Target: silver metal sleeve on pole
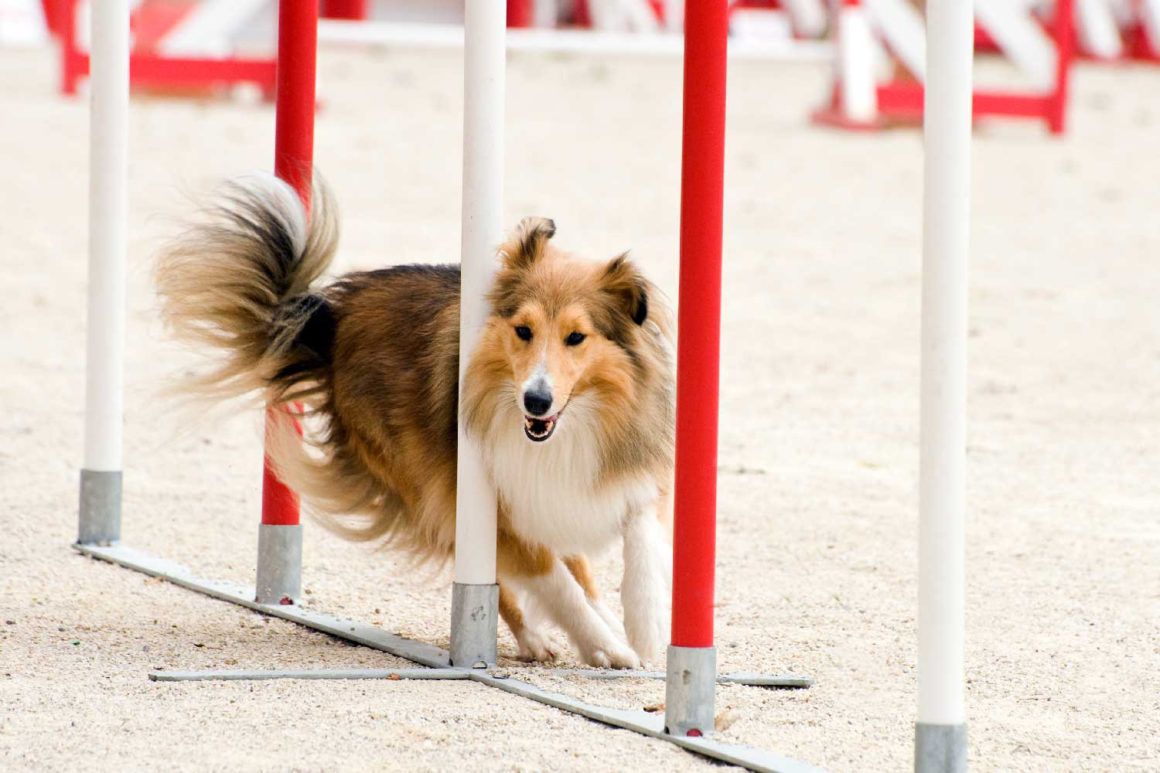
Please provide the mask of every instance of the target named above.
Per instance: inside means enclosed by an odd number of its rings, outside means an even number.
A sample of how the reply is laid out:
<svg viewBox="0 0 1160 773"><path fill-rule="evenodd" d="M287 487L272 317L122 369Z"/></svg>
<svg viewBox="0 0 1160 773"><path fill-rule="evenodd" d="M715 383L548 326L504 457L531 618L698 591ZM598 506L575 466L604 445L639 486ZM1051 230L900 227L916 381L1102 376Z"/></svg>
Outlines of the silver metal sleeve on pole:
<svg viewBox="0 0 1160 773"><path fill-rule="evenodd" d="M967 733L965 724L949 725L928 724L920 722L916 724L915 747L915 773L965 773L967 769Z"/></svg>
<svg viewBox="0 0 1160 773"><path fill-rule="evenodd" d="M670 735L685 736L706 736L713 732L715 719L716 647L695 648L670 645L667 651L667 667L665 713L665 729Z"/></svg>
<svg viewBox="0 0 1160 773"><path fill-rule="evenodd" d="M260 524L259 531L256 589L256 602L263 604L285 605L297 603L301 595L302 525L284 525Z"/></svg>
<svg viewBox="0 0 1160 773"><path fill-rule="evenodd" d="M498 584L466 584L457 582L453 584L450 661L453 666L463 668L482 668L495 665L498 618Z"/></svg>
<svg viewBox="0 0 1160 773"><path fill-rule="evenodd" d="M110 545L120 541L122 489L122 471L98 471L82 469L80 479L78 544L87 545Z"/></svg>

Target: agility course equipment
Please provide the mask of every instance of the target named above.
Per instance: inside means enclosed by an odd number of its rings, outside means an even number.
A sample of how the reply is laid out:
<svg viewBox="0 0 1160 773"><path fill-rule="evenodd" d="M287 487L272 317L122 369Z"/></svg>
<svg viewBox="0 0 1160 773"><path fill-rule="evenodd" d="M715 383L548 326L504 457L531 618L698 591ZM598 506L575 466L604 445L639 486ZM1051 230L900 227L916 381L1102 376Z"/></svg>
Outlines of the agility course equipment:
<svg viewBox="0 0 1160 773"><path fill-rule="evenodd" d="M216 0L207 4L179 6L142 4L132 12L132 52L130 56L130 79L134 86L203 88L248 83L255 85L267 94L273 94L275 83L275 63L272 57L235 56L222 47L220 30L236 26L258 10L265 0ZM59 41L61 62L61 92L68 95L76 94L79 83L90 71L90 54L83 50L78 39L81 0L53 0L58 10L49 16ZM100 2L89 2L88 13L95 18ZM94 36L90 49L98 44Z"/></svg>
<svg viewBox="0 0 1160 773"><path fill-rule="evenodd" d="M967 290L970 218L970 154L972 111L973 24L970 5L959 0L929 0L927 4L927 81L924 132L923 264L922 272L918 649L918 692L915 746L917 773L967 770L964 678L966 396Z"/></svg>
<svg viewBox="0 0 1160 773"><path fill-rule="evenodd" d="M506 42L507 51L646 57L682 57L684 40L679 34L642 34L629 32L564 28L558 29L508 27ZM461 48L464 44L463 27L452 24L327 19L320 23L319 40L329 44L418 48ZM822 62L832 59L834 48L831 43L819 40L768 40L749 37L731 37L729 41L729 57L735 60Z"/></svg>
<svg viewBox="0 0 1160 773"><path fill-rule="evenodd" d="M464 99L464 142L462 214L460 353L473 349L489 312L485 295L494 269L492 254L502 240L503 162L506 12L503 5L493 0L468 0L465 6ZM479 450L467 436L461 422L458 431L456 543L452 607L451 662L459 666L494 665L496 658L496 638L498 619L498 588L496 577L497 503ZM459 386L462 392L468 357L460 355Z"/></svg>
<svg viewBox="0 0 1160 773"><path fill-rule="evenodd" d="M1160 0L1074 0L1075 43L1078 55L1102 62L1145 61L1160 62ZM990 42L977 40L977 45ZM1036 5L1037 10L1042 10L1042 5Z"/></svg>
<svg viewBox="0 0 1160 773"><path fill-rule="evenodd" d="M790 36L800 39L817 39L823 37L828 25L826 3L821 0L732 0L730 7L731 32L743 31L750 24L758 28L784 26Z"/></svg>
<svg viewBox="0 0 1160 773"><path fill-rule="evenodd" d="M1131 12L1122 26L1122 33L1125 40L1127 57L1154 62L1160 62L1160 0L1131 0L1130 8Z"/></svg>
<svg viewBox="0 0 1160 773"><path fill-rule="evenodd" d="M265 614L298 623L406 658L427 668L360 673L348 670L327 672L154 674L151 678L428 678L466 679L756 770L810 770L808 765L757 749L728 745L704 736L713 730L713 694L717 681L713 644L713 602L727 15L726 1L688 3L683 129L676 503L672 640L666 672L666 716L603 708L533 686L496 669L464 667L488 662L485 636L456 622L452 652L290 603L264 603L251 587L201 578L181 566L119 544L121 508L121 371L123 358L129 63L128 0L98 3L93 16L93 55L90 262L85 447L76 548L81 552ZM969 220L972 30L970 10L956 0L930 0L928 18L923 267L918 700L914 764L921 773L966 770L963 670L966 287ZM468 201L469 192L488 191L498 200L501 178L502 16L487 0L474 0L465 66L481 68L466 80L465 128L492 133L485 137L465 136L464 317L486 284L490 246L482 240L496 224L498 204ZM299 28L317 23L318 0L281 0L279 41L287 58L278 107L279 130L304 132L277 145L279 170L302 194L309 183L309 142L303 122L313 121L313 91L300 80L313 71L312 31ZM494 558L484 560L456 562L456 583L474 588L494 586ZM494 541L494 520L488 523L486 498L480 510L459 510L467 537ZM807 678L735 675L727 681L766 686L804 687ZM655 677L653 672L603 673L598 678ZM459 591L470 603L490 604L490 589L477 596Z"/></svg>
<svg viewBox="0 0 1160 773"><path fill-rule="evenodd" d="M677 375L676 474L674 493L674 538L672 638L667 657L666 726L678 735L704 735L713 731L716 654L713 644L713 615L715 552L722 240L723 234L724 157L728 14L726 3L687 3L683 110Z"/></svg>
<svg viewBox="0 0 1160 773"><path fill-rule="evenodd" d="M276 83L275 174L293 187L309 213L312 186L318 6L316 2L283 2L279 3L277 78ZM297 495L278 479L267 456L263 463L262 502L256 581L256 601L268 604L293 604L299 599L301 588L302 529ZM269 412L283 409L269 407L266 420L268 432L277 420Z"/></svg>
<svg viewBox="0 0 1160 773"><path fill-rule="evenodd" d="M812 116L816 123L845 129L880 129L894 122L920 122L923 114L926 40L922 33L922 16L903 0L842 0L839 8L833 82L828 103ZM1064 132L1071 66L1074 56L1074 0L1057 0L1049 37L1030 13L996 0L973 0L974 20L995 42L999 50L1025 72L1031 83L1025 87L1005 89L977 89L972 92L974 118L995 117L1028 118L1045 121L1053 135ZM906 72L906 77L894 77L882 83L877 81L877 64L882 61L896 61Z"/></svg>
<svg viewBox="0 0 1160 773"><path fill-rule="evenodd" d="M119 541L121 532L123 385L125 322L125 263L127 248L127 193L129 78L128 0L108 0L92 16L93 62L90 136L89 249L86 349L84 456L80 477L78 544L108 545Z"/></svg>
<svg viewBox="0 0 1160 773"><path fill-rule="evenodd" d="M451 652L391 634L373 626L331 616L299 606L301 531L296 498L265 465L257 582L253 588L201 578L183 567L119 544L121 473L121 400L127 152L125 129L128 108L129 12L127 1L99 5L93 20L93 226L92 247L87 448L81 483L80 529L76 546L82 553L157 577L189 589L406 658L428 669L352 675L349 671L286 674L285 678L429 678L468 679L603 722L669 741L694 752L759 770L809 771L809 766L758 749L724 744L702 737L712 731L712 690L718 678L710 662L696 656L706 635L711 643L715 436L700 437L697 458L710 477L700 492L699 515L679 517L707 547L676 558L676 571L694 582L674 589L675 603L695 611L690 667L698 690L675 700L697 718L688 728L675 714L668 724L648 712L607 709L541 689L494 670L496 638L495 501L476 451L461 441ZM470 348L487 313L484 298L501 233L504 11L494 0L468 0L465 102L462 352ZM275 170L309 203L312 165L315 57L318 0L280 0ZM716 228L688 248L715 251L718 277L720 269L720 218L724 96L725 3L690 26L690 73L705 67L715 88L686 107L687 155L691 167L683 205L686 220L701 207L717 208ZM805 687L810 681L800 676L734 675L726 681L765 687ZM715 395L716 343L691 366L711 367ZM657 678L656 672L598 673L596 678ZM268 678L268 674L247 672L229 678ZM710 111L708 121L692 114L698 109ZM694 561L700 565L690 575L685 565ZM709 315L718 318L719 297ZM698 577L711 585L696 588Z"/></svg>

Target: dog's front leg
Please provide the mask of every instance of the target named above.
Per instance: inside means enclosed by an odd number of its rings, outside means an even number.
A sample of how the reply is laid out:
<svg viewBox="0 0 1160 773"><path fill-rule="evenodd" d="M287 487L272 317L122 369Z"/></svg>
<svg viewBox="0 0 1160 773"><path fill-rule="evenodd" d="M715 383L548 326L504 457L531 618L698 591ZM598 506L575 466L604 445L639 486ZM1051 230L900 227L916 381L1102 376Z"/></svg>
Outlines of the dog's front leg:
<svg viewBox="0 0 1160 773"><path fill-rule="evenodd" d="M621 596L626 634L630 644L644 662L652 661L661 655L670 635L671 573L672 567L671 547L664 528L658 520L655 503L629 515L624 526L624 571L621 589Z"/></svg>
<svg viewBox="0 0 1160 773"><path fill-rule="evenodd" d="M585 662L598 667L635 668L641 664L635 652L614 633L589 602L583 590L562 560L553 557L543 573L518 578L529 593L534 594L553 622L566 632Z"/></svg>

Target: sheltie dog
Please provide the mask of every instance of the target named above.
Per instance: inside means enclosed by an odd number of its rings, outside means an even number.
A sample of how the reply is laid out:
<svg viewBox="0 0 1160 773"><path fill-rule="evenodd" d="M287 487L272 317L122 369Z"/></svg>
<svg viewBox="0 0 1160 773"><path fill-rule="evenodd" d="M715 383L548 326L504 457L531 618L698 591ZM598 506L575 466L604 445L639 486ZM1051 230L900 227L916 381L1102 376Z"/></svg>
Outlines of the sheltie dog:
<svg viewBox="0 0 1160 773"><path fill-rule="evenodd" d="M179 337L200 347L220 349L221 360L193 386L208 397L258 396L271 405L297 406L307 419L306 439L300 438L290 418L274 421L267 448L277 474L332 526L352 539L381 539L422 561L446 561L454 551L458 421L481 450L498 498L498 572L500 612L526 660L555 659L551 638L523 612L527 600L565 631L585 662L600 667L633 668L660 655L668 636L668 591L671 573L668 494L673 468L674 400L671 315L658 292L625 255L599 262L584 261L553 246L554 222L526 217L498 249L499 266L488 295L489 315L468 364L460 403L458 384L460 269L455 265L412 265L348 274L325 286L314 286L332 260L339 236L335 209L327 189L317 180L309 218L293 189L273 176L252 176L227 185L218 203L159 255L157 281L164 318ZM616 543L623 539L622 625L604 604L595 586L588 560Z"/></svg>

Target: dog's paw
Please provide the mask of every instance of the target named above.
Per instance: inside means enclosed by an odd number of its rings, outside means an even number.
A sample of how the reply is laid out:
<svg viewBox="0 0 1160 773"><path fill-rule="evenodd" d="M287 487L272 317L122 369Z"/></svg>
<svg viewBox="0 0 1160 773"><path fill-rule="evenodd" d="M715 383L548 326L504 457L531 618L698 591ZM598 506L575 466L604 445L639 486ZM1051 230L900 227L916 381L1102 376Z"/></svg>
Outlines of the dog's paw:
<svg viewBox="0 0 1160 773"><path fill-rule="evenodd" d="M629 669L636 669L640 667L641 663L640 659L631 648L619 642L608 642L602 646L582 653L583 660L590 665L600 668Z"/></svg>
<svg viewBox="0 0 1160 773"><path fill-rule="evenodd" d="M646 663L659 661L662 657L670 636L670 622L667 614L633 615L628 613L625 620L625 626L628 642L638 655L641 661Z"/></svg>
<svg viewBox="0 0 1160 773"><path fill-rule="evenodd" d="M598 599L589 602L590 606L594 609L613 634L621 640L626 640L627 636L623 624L606 604Z"/></svg>
<svg viewBox="0 0 1160 773"><path fill-rule="evenodd" d="M554 645L550 638L535 630L526 627L517 639L518 649L517 659L527 662L551 662L557 659L558 654Z"/></svg>

